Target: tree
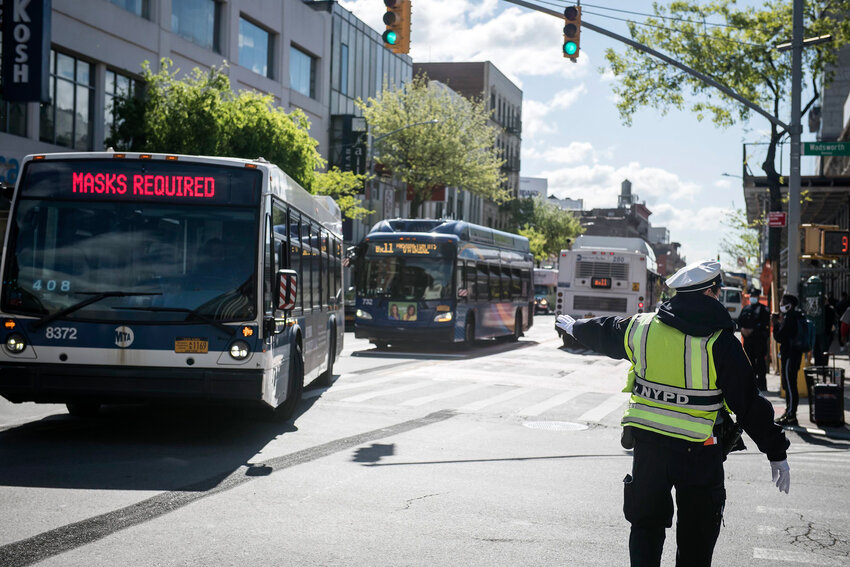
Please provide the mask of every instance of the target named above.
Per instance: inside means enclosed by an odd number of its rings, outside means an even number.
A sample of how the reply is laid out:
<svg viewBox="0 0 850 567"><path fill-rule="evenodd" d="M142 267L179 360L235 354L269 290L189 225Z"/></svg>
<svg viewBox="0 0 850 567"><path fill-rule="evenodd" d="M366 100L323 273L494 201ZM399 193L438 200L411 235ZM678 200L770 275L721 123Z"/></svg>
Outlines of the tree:
<svg viewBox="0 0 850 567"><path fill-rule="evenodd" d="M429 81L426 76L420 75L396 90L386 88L375 98L357 102L367 121L375 144L372 150L374 161L390 171L396 179L409 186L412 192L411 217L417 218L422 203L430 199L433 191L440 186L460 188L499 202L508 196L502 188L504 180L499 168L504 164L494 151L497 129L488 125L489 114L482 101L466 99L442 85ZM432 124L423 124L433 120L439 121Z"/></svg>
<svg viewBox="0 0 850 567"><path fill-rule="evenodd" d="M162 59L159 72L153 73L147 60L142 64L145 89L139 96L115 100L115 125L107 143L119 150L238 157L249 159L264 158L278 166L308 191L333 196L347 217L356 218L370 212L360 206L354 195L363 184L363 177L333 169L326 173L317 171L326 165L317 150L318 142L309 135L309 120L300 109L287 114L282 108L274 106L273 96L250 91L233 92L227 75L220 69L214 67L207 72L195 67L184 79L177 79L178 69L173 69L171 60Z"/></svg>
<svg viewBox="0 0 850 567"><path fill-rule="evenodd" d="M540 198L528 198L512 200L504 206L510 217L509 222L512 230L528 238L536 261L542 262L553 256L557 258L562 250L568 247L569 240L573 240L584 231L578 219L571 213Z"/></svg>
<svg viewBox="0 0 850 567"><path fill-rule="evenodd" d="M766 0L761 7L738 7L733 0L716 0L711 2L677 1L667 6L654 3L655 16L645 19L642 27L632 21L628 26L633 40L662 52L727 86L787 124L791 90L791 53L777 51L776 46L792 38L792 3L788 0ZM620 54L609 48L605 56L618 80L614 87L621 117L627 125L639 107L648 106L666 113L671 107L681 110L689 107L700 120L708 116L715 124L725 127L749 120L751 110L697 79L646 54L632 50ZM837 51L850 41L850 0L808 0L805 4L805 37L832 34L832 42L803 48L803 68L807 71L814 93L802 110L804 115L818 99L821 80L828 84L832 78L827 70L837 59ZM770 210L781 210L781 177L777 165L777 145L789 132L771 122L768 149L761 167L765 173L770 193Z"/></svg>
<svg viewBox="0 0 850 567"><path fill-rule="evenodd" d="M745 211L738 208L721 221L730 230L721 238L720 250L740 266L739 258L744 260L744 270L751 275L758 273L760 254L760 229L763 225L763 219L759 218L752 223L748 221Z"/></svg>

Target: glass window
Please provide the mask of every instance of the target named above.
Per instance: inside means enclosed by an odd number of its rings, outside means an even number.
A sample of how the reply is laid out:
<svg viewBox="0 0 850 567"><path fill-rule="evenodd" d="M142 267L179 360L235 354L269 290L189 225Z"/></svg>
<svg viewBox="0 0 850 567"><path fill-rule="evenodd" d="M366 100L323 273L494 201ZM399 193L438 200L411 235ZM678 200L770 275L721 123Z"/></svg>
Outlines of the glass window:
<svg viewBox="0 0 850 567"><path fill-rule="evenodd" d="M291 46L290 53L290 87L300 93L312 98L316 98L316 58L308 54L294 46Z"/></svg>
<svg viewBox="0 0 850 567"><path fill-rule="evenodd" d="M172 2L172 31L177 34L201 46L215 51L220 54L219 35L221 14L220 4L213 0L177 0Z"/></svg>
<svg viewBox="0 0 850 567"><path fill-rule="evenodd" d="M341 94L346 95L348 94L349 68L348 45L341 44L340 61L339 90Z"/></svg>
<svg viewBox="0 0 850 567"><path fill-rule="evenodd" d="M111 70L107 69L105 77L105 131L107 138L112 133L113 127L117 127L114 107L116 100L129 98L138 94L140 90L140 82L130 77Z"/></svg>
<svg viewBox="0 0 850 567"><path fill-rule="evenodd" d="M498 265L488 265L489 276L490 294L489 299L493 300L497 300L500 298L501 294L500 286L501 278L500 270Z"/></svg>
<svg viewBox="0 0 850 567"><path fill-rule="evenodd" d="M93 75L90 63L59 52L51 50L50 61L50 81L49 86L50 102L40 106L40 140L46 142L79 150L91 150L93 142L92 138L93 92Z"/></svg>
<svg viewBox="0 0 850 567"><path fill-rule="evenodd" d="M239 26L238 50L239 64L258 74L271 78L273 65L272 58L273 50L273 38L272 34L249 21L240 17Z"/></svg>
<svg viewBox="0 0 850 567"><path fill-rule="evenodd" d="M300 216L296 211L291 211L289 224L290 223L289 239L290 247L290 268L296 271L297 275L297 292L296 309L303 309L304 299L302 261L302 252L300 238L300 228L299 224L300 220Z"/></svg>
<svg viewBox="0 0 850 567"><path fill-rule="evenodd" d="M520 270L514 267L511 271L511 286L512 284L511 293L512 297L517 298L522 298L522 278Z"/></svg>
<svg viewBox="0 0 850 567"><path fill-rule="evenodd" d="M150 0L108 0L112 3L126 10L144 18L150 19Z"/></svg>
<svg viewBox="0 0 850 567"><path fill-rule="evenodd" d="M312 306L319 309L322 305L322 273L320 243L321 245L320 234L316 225L311 225L311 236L310 236L312 247L311 255L312 269Z"/></svg>
<svg viewBox="0 0 850 567"><path fill-rule="evenodd" d="M425 299L448 299L452 297L451 280L452 264L443 258L429 258L400 256L386 257L375 257L367 256L363 264L362 297L380 297L404 301L411 301Z"/></svg>
<svg viewBox="0 0 850 567"><path fill-rule="evenodd" d="M483 263L478 263L476 266L476 291L475 295L477 300L487 300L490 298L489 285L489 271L487 265Z"/></svg>
<svg viewBox="0 0 850 567"><path fill-rule="evenodd" d="M308 219L303 219L300 226L301 232L301 276L299 286L302 291L303 305L306 310L312 307L312 249L310 241L310 225Z"/></svg>

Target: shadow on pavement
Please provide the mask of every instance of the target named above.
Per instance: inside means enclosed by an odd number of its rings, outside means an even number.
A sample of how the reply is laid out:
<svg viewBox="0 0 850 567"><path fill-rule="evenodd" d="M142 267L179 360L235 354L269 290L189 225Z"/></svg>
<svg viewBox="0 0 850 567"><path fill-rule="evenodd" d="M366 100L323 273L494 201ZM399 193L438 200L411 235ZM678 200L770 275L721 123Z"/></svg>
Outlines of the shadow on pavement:
<svg viewBox="0 0 850 567"><path fill-rule="evenodd" d="M473 359L530 347L538 345L538 341L528 340L521 340L517 342L511 342L495 339L493 340L477 340L472 348L461 346L402 343L397 345L390 345L386 348L380 349L376 347L366 350L352 351L351 356L363 357L419 359L427 360L452 359Z"/></svg>

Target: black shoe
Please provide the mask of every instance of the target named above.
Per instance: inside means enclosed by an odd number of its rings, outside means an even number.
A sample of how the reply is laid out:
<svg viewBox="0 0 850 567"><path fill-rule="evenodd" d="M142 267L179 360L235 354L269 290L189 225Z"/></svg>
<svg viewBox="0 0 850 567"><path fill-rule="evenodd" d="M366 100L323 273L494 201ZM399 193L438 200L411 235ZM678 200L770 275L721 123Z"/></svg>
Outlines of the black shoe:
<svg viewBox="0 0 850 567"><path fill-rule="evenodd" d="M798 419L793 415L788 415L786 414L775 420L775 424L776 423L783 426L794 426L798 425Z"/></svg>
<svg viewBox="0 0 850 567"><path fill-rule="evenodd" d="M787 418L787 413L788 412L784 413L780 416L774 419L774 423L778 424L782 424Z"/></svg>

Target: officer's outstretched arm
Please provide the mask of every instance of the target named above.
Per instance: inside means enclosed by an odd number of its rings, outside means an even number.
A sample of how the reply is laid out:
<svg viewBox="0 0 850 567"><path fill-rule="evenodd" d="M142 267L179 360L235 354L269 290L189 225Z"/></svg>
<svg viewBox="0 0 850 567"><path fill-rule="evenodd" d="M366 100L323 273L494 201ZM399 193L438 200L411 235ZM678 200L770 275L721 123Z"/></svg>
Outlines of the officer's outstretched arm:
<svg viewBox="0 0 850 567"><path fill-rule="evenodd" d="M598 317L594 318L577 320L572 327L572 335L585 346L597 352L616 359L627 359L624 342L627 327L630 319L617 317Z"/></svg>

